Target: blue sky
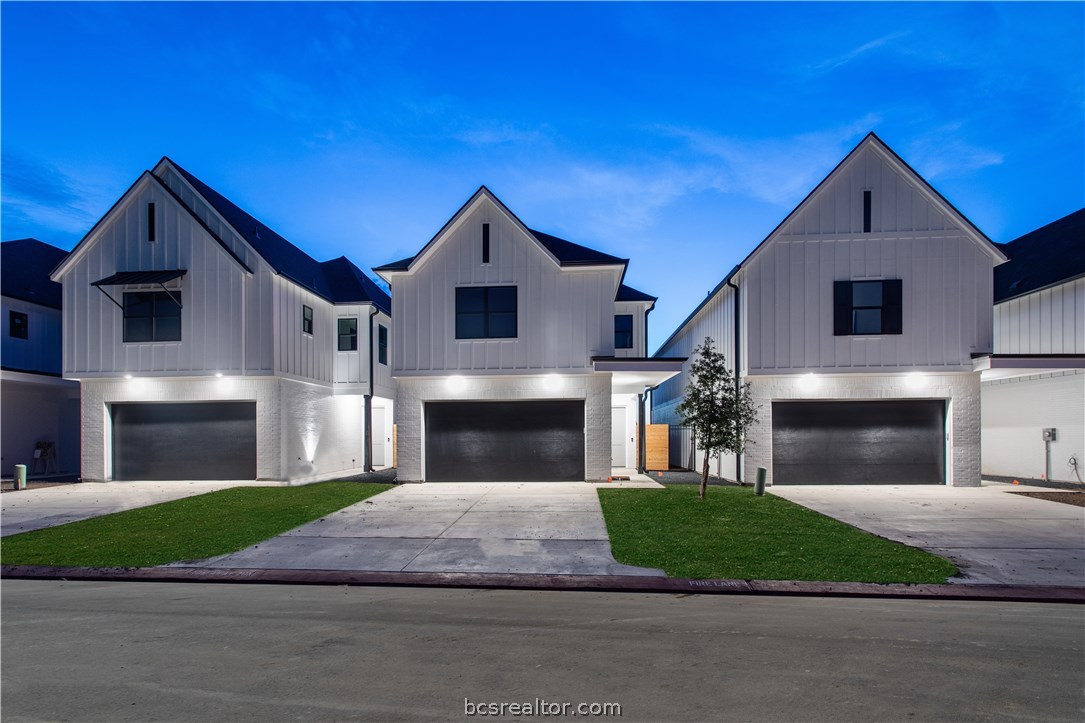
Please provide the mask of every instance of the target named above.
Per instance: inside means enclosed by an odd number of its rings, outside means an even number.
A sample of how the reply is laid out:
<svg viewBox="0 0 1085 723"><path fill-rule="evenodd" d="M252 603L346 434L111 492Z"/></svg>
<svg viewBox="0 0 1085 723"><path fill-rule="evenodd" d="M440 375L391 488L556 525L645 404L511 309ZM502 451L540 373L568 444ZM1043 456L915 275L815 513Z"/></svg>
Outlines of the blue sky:
<svg viewBox="0 0 1085 723"><path fill-rule="evenodd" d="M344 253L365 268L413 254L483 182L530 226L633 260L626 281L661 298L651 318L651 352L733 265L743 258L870 129L876 132L995 241L1007 241L1085 205L1085 5L1078 3L720 3L716 4L4 3L0 7L0 101L2 105L2 238L34 237L70 249L142 171L169 156L321 261Z"/></svg>

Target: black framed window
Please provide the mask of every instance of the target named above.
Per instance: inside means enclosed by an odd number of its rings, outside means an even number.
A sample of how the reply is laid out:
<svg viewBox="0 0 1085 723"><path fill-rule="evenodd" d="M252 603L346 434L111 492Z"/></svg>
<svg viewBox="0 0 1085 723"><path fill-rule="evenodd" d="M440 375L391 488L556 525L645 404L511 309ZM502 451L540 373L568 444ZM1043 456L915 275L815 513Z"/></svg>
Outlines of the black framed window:
<svg viewBox="0 0 1085 723"><path fill-rule="evenodd" d="M357 330L358 320L355 318L340 318L338 321L338 351L356 351L358 347L358 335Z"/></svg>
<svg viewBox="0 0 1085 723"><path fill-rule="evenodd" d="M313 334L313 312L312 308L306 305L303 305L302 312L302 332L308 334Z"/></svg>
<svg viewBox="0 0 1085 723"><path fill-rule="evenodd" d="M509 338L517 338L517 288L513 286L500 286L496 287L456 287L456 339Z"/></svg>
<svg viewBox="0 0 1085 723"><path fill-rule="evenodd" d="M156 242L156 224L155 203L151 202L147 204L147 238L148 242Z"/></svg>
<svg viewBox="0 0 1085 723"><path fill-rule="evenodd" d="M384 325L378 324L378 362L383 365L388 365L388 329Z"/></svg>
<svg viewBox="0 0 1085 723"><path fill-rule="evenodd" d="M28 339L28 315L22 312L11 310L9 313L9 336L20 339Z"/></svg>
<svg viewBox="0 0 1085 723"><path fill-rule="evenodd" d="M615 333L614 342L615 349L629 349L633 348L633 315L616 315L614 318L614 329Z"/></svg>
<svg viewBox="0 0 1085 723"><path fill-rule="evenodd" d="M167 292L129 292L123 294L123 342L146 342L181 341L181 291Z"/></svg>
<svg viewBox="0 0 1085 723"><path fill-rule="evenodd" d="M482 263L486 264L490 263L490 223L482 223Z"/></svg>
<svg viewBox="0 0 1085 723"><path fill-rule="evenodd" d="M868 190L863 190L863 232L867 233L871 232L872 224L872 191Z"/></svg>
<svg viewBox="0 0 1085 723"><path fill-rule="evenodd" d="M886 335L902 333L902 280L888 280L860 281L834 281L834 335Z"/></svg>

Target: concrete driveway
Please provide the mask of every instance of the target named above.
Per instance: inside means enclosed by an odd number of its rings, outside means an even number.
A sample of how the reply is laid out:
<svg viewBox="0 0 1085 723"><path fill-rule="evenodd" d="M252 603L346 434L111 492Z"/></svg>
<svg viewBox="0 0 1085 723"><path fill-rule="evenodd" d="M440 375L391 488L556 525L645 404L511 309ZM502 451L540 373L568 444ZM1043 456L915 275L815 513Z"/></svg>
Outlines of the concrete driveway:
<svg viewBox="0 0 1085 723"><path fill-rule="evenodd" d="M774 486L769 492L880 536L933 552L954 562L962 573L949 582L982 584L1045 585L1085 587L1085 508L1011 494L1011 490L1023 491L1040 489L987 482L977 489L940 486Z"/></svg>
<svg viewBox="0 0 1085 723"><path fill-rule="evenodd" d="M595 486L587 483L436 483L403 485L272 539L233 554L173 566L193 567L426 572L478 572L497 573L664 576L663 571L618 564L613 557ZM623 486L658 487L655 482L608 483L607 487Z"/></svg>
<svg viewBox="0 0 1085 723"><path fill-rule="evenodd" d="M131 482L75 483L46 488L0 494L0 535L5 536L54 526L89 518L243 485L266 486L267 483L252 482L188 481L165 482Z"/></svg>

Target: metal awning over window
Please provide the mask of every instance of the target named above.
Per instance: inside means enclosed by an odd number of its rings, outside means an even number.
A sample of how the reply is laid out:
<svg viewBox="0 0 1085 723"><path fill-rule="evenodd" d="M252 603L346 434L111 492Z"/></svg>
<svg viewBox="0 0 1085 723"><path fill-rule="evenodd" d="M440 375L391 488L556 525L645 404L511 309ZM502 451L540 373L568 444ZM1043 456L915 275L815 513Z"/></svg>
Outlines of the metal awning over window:
<svg viewBox="0 0 1085 723"><path fill-rule="evenodd" d="M158 284L179 307L183 307L181 303L163 284L187 275L187 270L183 269L168 270L137 271L119 272L90 284L96 287L117 306L123 310L123 306L101 287L108 286L146 284Z"/></svg>

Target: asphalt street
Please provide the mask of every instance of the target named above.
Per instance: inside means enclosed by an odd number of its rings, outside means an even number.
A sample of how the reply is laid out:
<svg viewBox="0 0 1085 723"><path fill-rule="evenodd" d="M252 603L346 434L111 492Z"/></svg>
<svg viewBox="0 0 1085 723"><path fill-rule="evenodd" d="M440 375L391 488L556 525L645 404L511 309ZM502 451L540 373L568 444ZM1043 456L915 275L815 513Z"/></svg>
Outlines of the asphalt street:
<svg viewBox="0 0 1085 723"><path fill-rule="evenodd" d="M2 715L4 720L202 721L207 720L464 720L468 705L533 702L620 705L622 720L686 721L731 720L798 721L1081 720L1085 709L1085 606L1013 603L399 588L4 580L2 584ZM503 719L531 719L521 713Z"/></svg>

